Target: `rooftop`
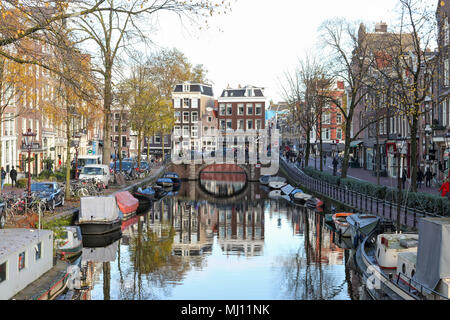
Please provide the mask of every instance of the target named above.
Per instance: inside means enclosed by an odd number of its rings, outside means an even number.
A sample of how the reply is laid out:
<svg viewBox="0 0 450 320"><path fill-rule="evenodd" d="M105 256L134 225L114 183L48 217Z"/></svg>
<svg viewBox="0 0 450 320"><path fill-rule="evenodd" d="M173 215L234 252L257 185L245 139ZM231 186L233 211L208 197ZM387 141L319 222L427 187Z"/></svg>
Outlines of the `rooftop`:
<svg viewBox="0 0 450 320"><path fill-rule="evenodd" d="M27 246L31 243L37 241L43 237L47 235L51 236L53 232L48 230L26 229L14 229L0 229L0 259L13 253L15 253Z"/></svg>

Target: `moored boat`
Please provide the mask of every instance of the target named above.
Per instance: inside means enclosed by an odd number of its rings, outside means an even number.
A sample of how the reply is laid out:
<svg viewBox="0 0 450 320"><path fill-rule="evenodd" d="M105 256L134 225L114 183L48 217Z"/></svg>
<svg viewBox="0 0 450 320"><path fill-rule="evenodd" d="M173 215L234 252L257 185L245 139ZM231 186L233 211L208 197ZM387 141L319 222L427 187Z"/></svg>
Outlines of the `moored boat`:
<svg viewBox="0 0 450 320"><path fill-rule="evenodd" d="M127 191L122 191L124 192L119 192L115 194L116 201L120 211L123 215L122 220L126 220L133 216L136 212L139 206L139 202L138 199L134 198L131 193Z"/></svg>
<svg viewBox="0 0 450 320"><path fill-rule="evenodd" d="M80 255L82 251L83 245L82 239L81 230L79 226L64 226L63 231L60 242L57 245L57 254L62 258L60 259L71 261Z"/></svg>
<svg viewBox="0 0 450 320"><path fill-rule="evenodd" d="M132 193L135 198L138 199L139 203L145 204L149 204L150 203L156 199L156 192L152 187L148 187L144 189L143 190L140 186L137 190Z"/></svg>
<svg viewBox="0 0 450 320"><path fill-rule="evenodd" d="M285 185L285 186L281 188L281 191L286 195L290 195L295 189L296 188L289 184Z"/></svg>
<svg viewBox="0 0 450 320"><path fill-rule="evenodd" d="M370 214L365 214L361 213L359 214L355 214L349 215L346 219L350 226L351 238L355 248L358 246L359 242L369 235L376 227L380 220L380 217Z"/></svg>
<svg viewBox="0 0 450 320"><path fill-rule="evenodd" d="M181 185L181 180L178 174L174 172L168 172L164 174L162 178L167 178L172 180L174 188L175 187L177 187Z"/></svg>
<svg viewBox="0 0 450 320"><path fill-rule="evenodd" d="M311 199L312 197L311 195L307 194L300 190L301 191L293 190L295 191L290 194L291 200L297 204L304 205L307 201Z"/></svg>
<svg viewBox="0 0 450 320"><path fill-rule="evenodd" d="M160 178L156 180L156 184L162 187L166 188L173 187L174 183L172 179L168 178Z"/></svg>
<svg viewBox="0 0 450 320"><path fill-rule="evenodd" d="M337 214L333 214L332 219L336 229L336 232L342 236L343 237L351 237L350 225L349 224L346 219L348 217L353 214L351 213L335 213Z"/></svg>
<svg viewBox="0 0 450 320"><path fill-rule="evenodd" d="M269 182L271 177L273 176L267 175L263 175L265 176L261 176L259 180L260 184L264 185L268 185Z"/></svg>
<svg viewBox="0 0 450 320"><path fill-rule="evenodd" d="M99 196L95 197L82 197L80 201L80 210L77 224L80 226L83 237L86 235L99 235L120 230L122 222L121 214L118 206L117 205L115 197L111 196Z"/></svg>
<svg viewBox="0 0 450 320"><path fill-rule="evenodd" d="M305 205L309 207L310 208L320 209L323 208L324 202L318 198L314 197L312 197L312 198L306 201Z"/></svg>
<svg viewBox="0 0 450 320"><path fill-rule="evenodd" d="M284 177L276 176L274 177L270 177L269 179L268 186L273 189L280 189L285 186L287 185L286 179Z"/></svg>
<svg viewBox="0 0 450 320"><path fill-rule="evenodd" d="M281 190L277 189L275 190L273 190L269 192L269 198L272 199L278 199L282 197L282 193Z"/></svg>

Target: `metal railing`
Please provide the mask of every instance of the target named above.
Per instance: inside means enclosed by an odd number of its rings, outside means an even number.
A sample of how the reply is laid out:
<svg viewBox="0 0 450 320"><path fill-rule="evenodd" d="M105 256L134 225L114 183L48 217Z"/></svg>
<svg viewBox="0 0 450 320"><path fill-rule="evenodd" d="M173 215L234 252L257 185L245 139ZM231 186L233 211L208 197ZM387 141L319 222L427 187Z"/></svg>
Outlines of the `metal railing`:
<svg viewBox="0 0 450 320"><path fill-rule="evenodd" d="M375 214L391 220L396 220L398 204L395 202L371 196L366 193L357 192L348 188L332 184L319 179L312 178L296 167L294 168L287 163L281 156L280 163L286 171L288 171L290 176L294 178L299 183L308 189L314 192L336 200L359 211L371 214ZM443 217L440 215L424 211L417 208L411 208L404 205L400 205L400 210L401 224L416 228L418 224L418 219L424 217Z"/></svg>

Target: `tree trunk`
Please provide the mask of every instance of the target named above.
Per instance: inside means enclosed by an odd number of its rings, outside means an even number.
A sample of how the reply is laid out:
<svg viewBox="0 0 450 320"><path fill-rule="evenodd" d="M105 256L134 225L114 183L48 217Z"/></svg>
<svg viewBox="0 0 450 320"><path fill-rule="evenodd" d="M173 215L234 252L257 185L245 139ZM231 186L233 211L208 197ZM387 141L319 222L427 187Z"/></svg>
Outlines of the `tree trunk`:
<svg viewBox="0 0 450 320"><path fill-rule="evenodd" d="M377 185L380 185L380 157L379 138L379 122L377 122L376 129L376 169L377 181Z"/></svg>
<svg viewBox="0 0 450 320"><path fill-rule="evenodd" d="M150 137L147 137L147 160L150 164L149 160L150 162Z"/></svg>
<svg viewBox="0 0 450 320"><path fill-rule="evenodd" d="M141 157L142 141L142 131L140 130L139 129L137 137L138 149L138 153L137 158L138 168L140 168L141 162Z"/></svg>
<svg viewBox="0 0 450 320"><path fill-rule="evenodd" d="M119 167L119 171L122 172L122 150L123 146L122 143L122 138L121 134L122 130L122 112L120 112L119 120L118 125L118 149Z"/></svg>
<svg viewBox="0 0 450 320"><path fill-rule="evenodd" d="M67 147L66 154L66 174L65 193L66 199L71 199L70 186L71 160L70 162L71 155L70 151L71 145L71 137L70 122L67 118L66 121L66 136L67 142L66 149Z"/></svg>
<svg viewBox="0 0 450 320"><path fill-rule="evenodd" d="M418 123L417 116L415 116L416 112L414 112L412 121L411 130L411 138L410 147L411 145L410 153L411 175L411 184L412 192L417 192L416 180L417 176L417 161L418 163L417 154L417 139Z"/></svg>
<svg viewBox="0 0 450 320"><path fill-rule="evenodd" d="M164 164L165 159L165 155L164 140L164 133L161 134L162 150L162 161Z"/></svg>
<svg viewBox="0 0 450 320"><path fill-rule="evenodd" d="M106 66L105 71L106 71L104 79L105 80L104 89L104 112L103 135L103 141L104 139L103 148L103 153L102 160L103 164L109 165L111 158L111 132L110 121L111 113L112 95L111 72L112 66Z"/></svg>
<svg viewBox="0 0 450 320"><path fill-rule="evenodd" d="M348 123L346 123L345 130L345 138L344 157L343 162L341 168L341 178L347 178L348 167L349 161L350 148L351 138L350 134L351 132L351 125L348 125Z"/></svg>
<svg viewBox="0 0 450 320"><path fill-rule="evenodd" d="M310 142L310 138L311 130L308 130L306 133L307 140L306 142L305 159L304 158L305 163L305 167L307 167L309 165L310 149L311 145Z"/></svg>

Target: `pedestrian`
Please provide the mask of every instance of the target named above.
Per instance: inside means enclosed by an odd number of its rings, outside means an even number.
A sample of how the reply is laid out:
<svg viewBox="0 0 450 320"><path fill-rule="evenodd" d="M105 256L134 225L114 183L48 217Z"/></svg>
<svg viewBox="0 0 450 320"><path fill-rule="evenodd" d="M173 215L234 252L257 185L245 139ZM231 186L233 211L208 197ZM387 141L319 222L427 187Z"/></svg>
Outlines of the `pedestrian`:
<svg viewBox="0 0 450 320"><path fill-rule="evenodd" d="M17 176L17 172L14 167L15 166L13 166L10 172L10 177L12 181L12 187L15 187L16 185Z"/></svg>
<svg viewBox="0 0 450 320"><path fill-rule="evenodd" d="M423 182L424 174L421 169L421 168L418 169L417 178L417 182L418 188L421 188Z"/></svg>
<svg viewBox="0 0 450 320"><path fill-rule="evenodd" d="M442 197L446 197L447 194L450 190L450 186L448 178L446 178L441 186L439 190L441 193Z"/></svg>
<svg viewBox="0 0 450 320"><path fill-rule="evenodd" d="M403 189L405 189L405 186L407 178L407 174L406 169L403 169L402 176L402 181Z"/></svg>
<svg viewBox="0 0 450 320"><path fill-rule="evenodd" d="M333 168L333 175L336 176L337 172L338 161L336 157L334 157L332 162Z"/></svg>
<svg viewBox="0 0 450 320"><path fill-rule="evenodd" d="M326 154L323 155L323 161L325 167L326 164Z"/></svg>
<svg viewBox="0 0 450 320"><path fill-rule="evenodd" d="M300 167L301 169L302 158L301 154L299 152L297 159L299 169Z"/></svg>
<svg viewBox="0 0 450 320"><path fill-rule="evenodd" d="M1 168L1 188L3 189L6 177L6 172L2 166Z"/></svg>
<svg viewBox="0 0 450 320"><path fill-rule="evenodd" d="M426 187L431 187L431 182L433 175L430 169L430 167L427 167L425 174L426 183Z"/></svg>

